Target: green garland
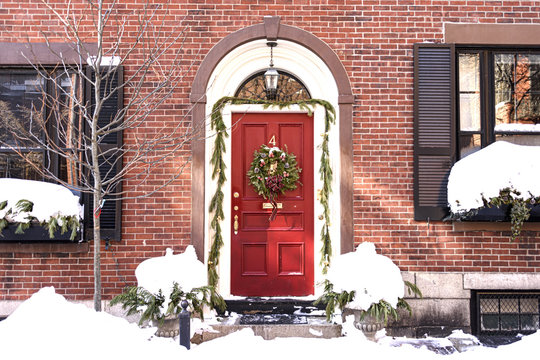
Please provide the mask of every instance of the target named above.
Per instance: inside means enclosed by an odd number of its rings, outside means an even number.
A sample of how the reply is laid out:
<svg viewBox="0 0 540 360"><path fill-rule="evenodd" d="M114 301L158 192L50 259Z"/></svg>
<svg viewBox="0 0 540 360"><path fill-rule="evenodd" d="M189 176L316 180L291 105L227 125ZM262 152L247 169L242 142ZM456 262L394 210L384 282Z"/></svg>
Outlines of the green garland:
<svg viewBox="0 0 540 360"><path fill-rule="evenodd" d="M210 225L213 231L213 241L210 249L208 261L208 279L209 285L215 287L219 278L217 271L220 251L223 244L223 237L220 223L225 218L223 207L223 186L226 180L224 169L226 168L223 156L226 151L225 138L229 136L222 115L223 108L228 104L232 105L245 104L260 104L265 108L276 106L281 109L296 105L302 110L307 111L308 115L312 117L313 109L317 105L325 107L325 124L321 149L322 153L319 171L323 185L319 195L320 202L323 208L323 215L324 224L321 231L321 239L323 243L321 251L321 265L323 265L323 273L327 272L332 253L329 229L330 221L329 199L331 191L331 185L333 174L330 166L329 149L329 134L330 126L335 123L335 109L328 101L317 99L311 99L292 102L279 102L231 97L222 97L213 105L211 116L211 129L216 132L211 160L211 165L213 166L212 179L217 181L216 190L211 200L209 210L213 215Z"/></svg>

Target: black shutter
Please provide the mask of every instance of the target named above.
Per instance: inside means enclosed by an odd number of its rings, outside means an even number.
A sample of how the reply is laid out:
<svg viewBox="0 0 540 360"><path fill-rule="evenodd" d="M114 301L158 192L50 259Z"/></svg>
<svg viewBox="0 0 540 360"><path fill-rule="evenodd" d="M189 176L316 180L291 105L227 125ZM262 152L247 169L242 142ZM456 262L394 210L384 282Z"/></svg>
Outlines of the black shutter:
<svg viewBox="0 0 540 360"><path fill-rule="evenodd" d="M454 46L450 44L415 44L414 49L414 192L415 220L442 220L448 213L447 190L448 176L455 157L455 75Z"/></svg>
<svg viewBox="0 0 540 360"><path fill-rule="evenodd" d="M104 205L101 211L101 235L103 239L116 240L121 240L121 212L122 206L121 201L110 197L105 199ZM98 121L98 127L106 126L115 116L118 111L123 105L123 89L119 89L107 100L103 104ZM122 159L119 159L119 153L114 153L107 156L100 156L100 173L102 178L113 176L122 170ZM110 93L110 89L116 88L123 78L123 71L122 67L116 67L115 71L110 73L112 76L102 81L100 90L102 95ZM123 139L122 132L117 132L106 135L102 140L100 146L102 152L112 148L121 148ZM92 214L95 207L93 203L93 197L88 194L85 204L87 204L85 217L87 226L86 233L89 239L92 237L94 215ZM89 81L85 89L86 93L86 98L90 105L91 109L93 109L95 102L93 95L94 90ZM89 69L86 75L93 80L95 79L95 74ZM121 184L118 184L112 192L121 192ZM104 74L108 69L103 69Z"/></svg>

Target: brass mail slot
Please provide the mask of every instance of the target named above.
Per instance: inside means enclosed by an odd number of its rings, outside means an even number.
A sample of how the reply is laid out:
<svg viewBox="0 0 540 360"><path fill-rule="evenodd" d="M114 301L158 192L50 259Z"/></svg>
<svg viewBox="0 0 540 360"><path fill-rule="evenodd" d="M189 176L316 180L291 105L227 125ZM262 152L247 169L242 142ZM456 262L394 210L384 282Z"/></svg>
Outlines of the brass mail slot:
<svg viewBox="0 0 540 360"><path fill-rule="evenodd" d="M273 209L273 208L272 204L268 202L269 203L263 203L262 205L262 209ZM278 209L282 209L283 208L283 204L281 203L277 203L277 207Z"/></svg>

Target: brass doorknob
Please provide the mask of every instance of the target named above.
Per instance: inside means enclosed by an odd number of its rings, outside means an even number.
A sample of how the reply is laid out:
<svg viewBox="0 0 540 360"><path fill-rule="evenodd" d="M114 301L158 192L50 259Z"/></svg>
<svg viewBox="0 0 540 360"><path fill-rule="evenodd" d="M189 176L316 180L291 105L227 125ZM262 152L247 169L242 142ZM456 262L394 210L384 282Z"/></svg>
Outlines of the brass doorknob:
<svg viewBox="0 0 540 360"><path fill-rule="evenodd" d="M238 198L239 197L239 193L238 192L234 192L233 196L235 197L233 198Z"/></svg>

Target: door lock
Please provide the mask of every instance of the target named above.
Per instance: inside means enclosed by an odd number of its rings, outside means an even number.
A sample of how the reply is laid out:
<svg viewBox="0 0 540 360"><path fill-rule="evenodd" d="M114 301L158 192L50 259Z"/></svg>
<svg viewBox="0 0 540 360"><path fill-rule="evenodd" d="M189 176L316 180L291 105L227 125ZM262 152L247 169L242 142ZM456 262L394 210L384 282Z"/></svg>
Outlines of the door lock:
<svg viewBox="0 0 540 360"><path fill-rule="evenodd" d="M234 192L233 196L235 197L233 198L238 198L239 197L239 193L238 192Z"/></svg>

